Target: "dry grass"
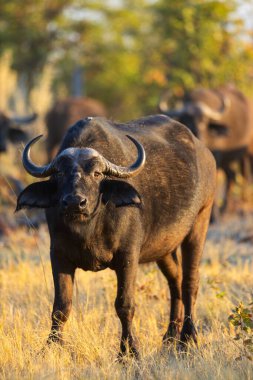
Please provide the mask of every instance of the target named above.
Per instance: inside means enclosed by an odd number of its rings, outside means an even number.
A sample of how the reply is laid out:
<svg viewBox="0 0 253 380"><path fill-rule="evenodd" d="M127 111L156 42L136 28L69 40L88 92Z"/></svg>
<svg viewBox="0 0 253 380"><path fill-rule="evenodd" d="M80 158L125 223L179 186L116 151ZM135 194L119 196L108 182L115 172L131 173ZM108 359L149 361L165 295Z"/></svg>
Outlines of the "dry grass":
<svg viewBox="0 0 253 380"><path fill-rule="evenodd" d="M4 234L0 239L0 379L7 379L123 379L253 379L253 369L252 362L245 358L236 360L240 354L240 347L235 346L233 329L228 323L228 317L233 306L242 300L246 304L252 300L253 278L252 246L253 240L253 214L248 212L244 216L231 218L210 229L201 266L201 280L197 306L197 325L199 333L199 349L192 347L186 356L179 356L174 347L163 348L161 342L167 327L169 311L168 302L169 296L166 281L155 265L141 266L139 270L136 297L136 311L134 321L134 330L139 343L141 359L138 363L130 358L125 365L115 362L118 351L120 335L120 324L114 309L114 301L116 293L116 281L114 273L108 270L97 273L77 271L74 295L73 311L65 329L65 348L54 346L45 349L45 344L50 327L50 317L53 300L53 285L48 251L49 247L48 234L45 224L38 231L17 225L31 219L31 213L27 219L23 213L14 216L15 198L11 185L5 180L8 173L27 182L28 177L22 177L19 161L19 154L13 150L7 155L1 157L0 200L0 228L5 225Z"/></svg>
<svg viewBox="0 0 253 380"><path fill-rule="evenodd" d="M163 348L161 344L162 337L167 327L169 313L167 284L155 265L144 266L139 269L136 297L136 311L134 321L134 330L140 346L141 359L138 363L130 358L124 366L115 361L119 347L120 325L113 306L116 292L116 281L114 273L108 270L97 273L77 271L73 309L65 330L66 346L62 348L54 345L44 350L42 354L50 327L50 316L53 299L53 286L48 252L49 242L45 225L38 231L16 226L22 219L22 214L18 217L14 217L15 198L5 178L8 174L27 181L32 179L21 175L20 153L13 148L10 155L2 155L0 159L1 170L0 183L0 229L6 234L0 238L0 379L7 379L146 379L253 379L253 365L248 359L236 360L241 352L233 340L234 332L227 320L233 305L242 300L246 303L252 299L253 279L252 240L246 238L253 235L253 217L235 218L211 229L205 250L201 267L201 280L197 308L199 339L199 349L192 347L186 356L179 356L174 348ZM9 68L10 58L8 54L0 63L1 108L8 111L8 99L13 93L16 87L16 78ZM39 86L32 95L32 104L37 112L43 115L48 107L51 100L49 89L51 74L51 69L47 68ZM44 129L43 118L41 118L34 134Z"/></svg>
<svg viewBox="0 0 253 380"><path fill-rule="evenodd" d="M18 379L22 378L41 379L122 379L239 379L252 379L253 369L252 363L247 359L235 360L240 353L233 340L234 333L227 320L233 304L237 304L240 299L248 303L252 297L253 281L252 245L249 241L238 245L237 241L246 236L252 229L252 220L250 216L240 220L236 218L211 229L201 267L201 281L197 307L199 338L199 349L192 347L186 356L180 357L174 348L162 348L161 341L168 322L168 294L166 282L155 265L142 266L139 270L136 299L137 306L134 321L134 330L139 342L141 357L139 364L130 358L125 365L115 362L119 345L120 325L113 307L116 290L116 281L114 273L109 270L97 273L77 271L73 309L65 330L66 346L62 348L54 345L42 353L50 326L50 316L53 298L53 287L48 252L49 243L46 227L42 226L38 232L21 228L17 229L2 241L0 279L1 298L0 303L0 376L4 379Z"/></svg>

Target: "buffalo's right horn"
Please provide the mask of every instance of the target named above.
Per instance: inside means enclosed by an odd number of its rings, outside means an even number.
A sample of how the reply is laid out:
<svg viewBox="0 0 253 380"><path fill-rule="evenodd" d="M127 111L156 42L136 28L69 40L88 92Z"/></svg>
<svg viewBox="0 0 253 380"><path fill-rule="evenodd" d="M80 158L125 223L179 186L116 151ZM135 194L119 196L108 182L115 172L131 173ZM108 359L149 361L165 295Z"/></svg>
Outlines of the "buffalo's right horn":
<svg viewBox="0 0 253 380"><path fill-rule="evenodd" d="M27 143L23 152L22 159L23 165L27 172L31 175L38 178L42 178L47 177L56 172L56 170L53 164L53 162L47 165L43 166L38 166L31 161L30 154L31 146L40 139L43 135L39 135L31 140L31 141Z"/></svg>
<svg viewBox="0 0 253 380"><path fill-rule="evenodd" d="M104 171L104 174L115 177L122 178L129 178L134 176L138 174L143 168L145 163L146 157L145 151L142 145L136 140L132 137L128 135L126 135L134 144L136 147L138 151L138 156L136 160L132 165L128 167L124 167L116 165L107 160L108 159L103 158L106 167Z"/></svg>
<svg viewBox="0 0 253 380"><path fill-rule="evenodd" d="M22 117L14 117L10 118L11 121L17 124L27 124L31 123L36 120L38 115L36 113L32 113L34 114L28 116Z"/></svg>

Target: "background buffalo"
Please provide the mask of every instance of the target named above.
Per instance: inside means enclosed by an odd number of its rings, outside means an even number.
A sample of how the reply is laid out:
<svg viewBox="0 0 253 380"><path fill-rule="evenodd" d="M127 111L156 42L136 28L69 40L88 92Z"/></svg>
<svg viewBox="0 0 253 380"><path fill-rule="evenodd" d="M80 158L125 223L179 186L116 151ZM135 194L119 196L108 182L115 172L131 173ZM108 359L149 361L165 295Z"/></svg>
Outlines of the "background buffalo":
<svg viewBox="0 0 253 380"><path fill-rule="evenodd" d="M9 117L4 113L0 111L0 152L6 152L7 148L7 142L16 143L28 141L29 133L21 128L21 125L25 125L30 124L37 119L37 114L33 114L29 116L25 117Z"/></svg>
<svg viewBox="0 0 253 380"><path fill-rule="evenodd" d="M226 178L224 199L220 211L225 211L232 182L235 181L235 171L231 164L239 163L243 175L246 176L245 169L249 155L249 150L253 136L253 124L251 118L249 101L240 91L231 86L228 86L216 89L212 89L198 88L186 94L183 99L181 107L170 109L169 102L169 92L165 93L160 100L159 107L160 111L176 119L187 126L197 137L201 139L212 152L216 160L217 168L223 170Z"/></svg>
<svg viewBox="0 0 253 380"><path fill-rule="evenodd" d="M61 141L68 127L75 123L78 120L90 116L106 116L106 110L103 104L97 100L91 98L83 97L78 98L72 97L74 98L68 98L64 100L57 100L47 114L45 119L48 136L47 137L47 152L49 162L54 157Z"/></svg>

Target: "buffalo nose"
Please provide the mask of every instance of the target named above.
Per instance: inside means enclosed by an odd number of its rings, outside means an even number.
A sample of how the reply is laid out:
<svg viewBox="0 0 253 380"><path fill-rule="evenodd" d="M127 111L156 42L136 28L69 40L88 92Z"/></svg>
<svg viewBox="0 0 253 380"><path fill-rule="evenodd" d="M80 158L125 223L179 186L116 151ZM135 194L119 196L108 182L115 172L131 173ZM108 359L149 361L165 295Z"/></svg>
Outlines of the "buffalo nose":
<svg viewBox="0 0 253 380"><path fill-rule="evenodd" d="M87 199L80 196L76 196L68 195L62 199L62 205L65 210L69 209L70 210L82 212L86 207L87 203Z"/></svg>
<svg viewBox="0 0 253 380"><path fill-rule="evenodd" d="M85 208L87 203L87 199L83 198L85 199L81 199L79 203L79 207L81 208Z"/></svg>

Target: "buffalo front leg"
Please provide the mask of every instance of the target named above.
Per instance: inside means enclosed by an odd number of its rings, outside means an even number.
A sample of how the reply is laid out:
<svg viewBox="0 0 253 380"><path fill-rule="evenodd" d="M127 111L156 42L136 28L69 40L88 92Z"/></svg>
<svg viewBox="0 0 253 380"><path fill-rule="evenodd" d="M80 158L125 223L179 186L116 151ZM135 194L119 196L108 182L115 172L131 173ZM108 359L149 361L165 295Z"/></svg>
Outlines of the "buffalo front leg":
<svg viewBox="0 0 253 380"><path fill-rule="evenodd" d="M212 204L206 207L199 213L193 226L189 234L184 240L182 244L182 261L183 271L182 292L182 296L185 310L185 314L183 326L181 333L180 340L183 344L192 339L197 345L197 332L193 323L195 303L196 301L199 284L199 267L208 228Z"/></svg>
<svg viewBox="0 0 253 380"><path fill-rule="evenodd" d="M137 358L139 357L138 351L136 347L132 333L132 322L135 310L134 299L135 286L138 262L135 258L131 258L125 259L124 257L124 262L122 266L116 269L117 281L117 296L115 302L115 306L117 314L121 322L122 328L122 334L121 338L119 358L120 358L126 354L129 349L129 353Z"/></svg>
<svg viewBox="0 0 253 380"><path fill-rule="evenodd" d="M71 310L72 304L72 298L74 277L75 269L71 263L66 263L57 258L54 254L51 254L51 260L55 291L55 296L52 314L52 322L51 331L48 339L48 343L52 342L63 343L62 334L63 328L69 316Z"/></svg>
<svg viewBox="0 0 253 380"><path fill-rule="evenodd" d="M179 338L182 322L182 287L182 266L179 257L179 252L176 251L171 254L169 254L163 258L157 261L158 266L166 278L170 289L171 298L170 319L169 325L166 333L163 338L163 342L169 342Z"/></svg>

